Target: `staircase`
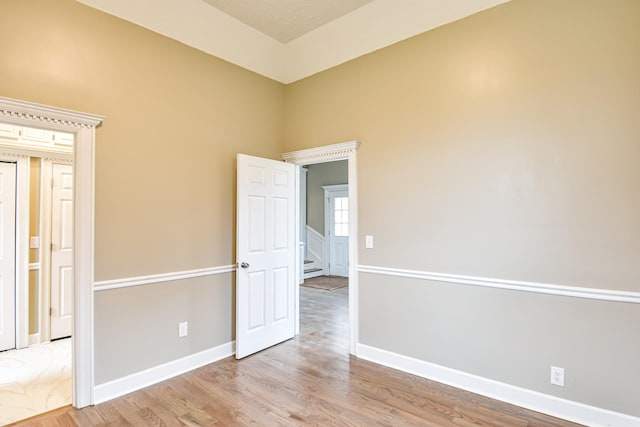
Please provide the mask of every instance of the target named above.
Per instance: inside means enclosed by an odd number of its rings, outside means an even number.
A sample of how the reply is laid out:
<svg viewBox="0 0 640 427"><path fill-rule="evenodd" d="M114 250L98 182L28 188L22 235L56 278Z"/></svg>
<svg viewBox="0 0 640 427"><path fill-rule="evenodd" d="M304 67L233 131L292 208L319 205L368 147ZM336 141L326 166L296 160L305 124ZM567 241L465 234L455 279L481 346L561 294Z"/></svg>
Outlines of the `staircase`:
<svg viewBox="0 0 640 427"><path fill-rule="evenodd" d="M320 266L319 268L314 261L309 259L305 259L304 262L304 279L307 279L320 276L323 275L323 270Z"/></svg>

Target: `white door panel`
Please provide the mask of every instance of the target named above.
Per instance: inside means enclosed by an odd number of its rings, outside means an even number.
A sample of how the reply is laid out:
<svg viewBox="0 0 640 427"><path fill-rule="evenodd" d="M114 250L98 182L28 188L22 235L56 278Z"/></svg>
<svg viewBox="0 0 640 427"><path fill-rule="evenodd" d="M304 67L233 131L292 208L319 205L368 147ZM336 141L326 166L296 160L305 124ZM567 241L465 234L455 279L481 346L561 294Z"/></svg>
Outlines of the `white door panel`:
<svg viewBox="0 0 640 427"><path fill-rule="evenodd" d="M331 252L330 261L330 274L338 276L348 277L348 237L342 237L332 236L332 239L330 248Z"/></svg>
<svg viewBox="0 0 640 427"><path fill-rule="evenodd" d="M329 219L328 224L329 228L328 232L329 242L329 274L337 276L348 277L349 273L348 263L349 255L348 247L349 243L348 228L348 190L340 191L329 190L328 194L328 208L325 213L329 215Z"/></svg>
<svg viewBox="0 0 640 427"><path fill-rule="evenodd" d="M0 351L16 348L15 309L15 247L16 219L15 215L16 209L16 164L0 162Z"/></svg>
<svg viewBox="0 0 640 427"><path fill-rule="evenodd" d="M72 329L73 299L73 272L72 268L73 250L73 177L72 165L53 164L52 214L51 226L51 339L55 339L70 336Z"/></svg>
<svg viewBox="0 0 640 427"><path fill-rule="evenodd" d="M239 154L237 162L237 256L238 268L236 275L236 357L241 358L293 337L295 325L294 309L295 275L295 167L291 164Z"/></svg>

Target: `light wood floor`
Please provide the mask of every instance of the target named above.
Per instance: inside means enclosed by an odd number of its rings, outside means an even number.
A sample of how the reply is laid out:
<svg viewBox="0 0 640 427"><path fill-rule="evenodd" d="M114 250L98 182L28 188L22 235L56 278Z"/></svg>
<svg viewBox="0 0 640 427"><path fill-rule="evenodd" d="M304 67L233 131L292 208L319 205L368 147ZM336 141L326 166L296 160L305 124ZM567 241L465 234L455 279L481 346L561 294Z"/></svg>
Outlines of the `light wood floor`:
<svg viewBox="0 0 640 427"><path fill-rule="evenodd" d="M134 425L144 426L379 426L576 426L566 422L354 358L348 355L348 288L332 291L301 288L301 334L294 339L239 361L229 358L111 401L81 410L67 407L15 425L52 426Z"/></svg>

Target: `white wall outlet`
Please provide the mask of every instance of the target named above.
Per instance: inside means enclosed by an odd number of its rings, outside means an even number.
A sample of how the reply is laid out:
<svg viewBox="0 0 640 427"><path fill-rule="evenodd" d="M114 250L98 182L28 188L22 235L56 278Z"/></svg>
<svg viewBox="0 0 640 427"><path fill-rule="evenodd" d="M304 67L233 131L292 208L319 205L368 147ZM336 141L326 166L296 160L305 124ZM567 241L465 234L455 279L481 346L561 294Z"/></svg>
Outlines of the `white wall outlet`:
<svg viewBox="0 0 640 427"><path fill-rule="evenodd" d="M188 322L180 322L178 325L178 338L185 337L188 335Z"/></svg>
<svg viewBox="0 0 640 427"><path fill-rule="evenodd" d="M557 367L553 366L551 366L551 372L550 381L552 385L556 385L559 386L564 387L564 376L565 372L564 368Z"/></svg>
<svg viewBox="0 0 640 427"><path fill-rule="evenodd" d="M369 249L373 248L373 236L371 235L366 235L365 238L365 248Z"/></svg>
<svg viewBox="0 0 640 427"><path fill-rule="evenodd" d="M29 245L30 249L38 249L40 246L40 237L38 236L31 236Z"/></svg>

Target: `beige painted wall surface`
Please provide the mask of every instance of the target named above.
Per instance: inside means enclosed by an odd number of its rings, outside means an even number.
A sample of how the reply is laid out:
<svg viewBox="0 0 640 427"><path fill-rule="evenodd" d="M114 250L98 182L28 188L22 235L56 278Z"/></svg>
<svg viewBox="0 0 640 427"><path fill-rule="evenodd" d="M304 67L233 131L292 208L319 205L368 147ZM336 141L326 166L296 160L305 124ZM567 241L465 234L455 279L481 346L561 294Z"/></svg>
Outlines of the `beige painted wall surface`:
<svg viewBox="0 0 640 427"><path fill-rule="evenodd" d="M237 151L277 159L282 150L284 89L283 85L71 0L4 0L0 5L0 85L1 95L107 116L97 133L95 199L95 279L99 281L233 264L235 257L235 158ZM150 286L96 295L96 378L98 382L150 367L157 363L230 341L232 275L226 275L201 291L197 286ZM190 327L194 335L174 347L178 322L169 324L165 317L173 319L171 303L183 300L192 302ZM134 336L140 342L152 341L150 346L123 345L123 337ZM122 307L137 319L123 324ZM150 316L143 319L134 315L138 308ZM166 310L150 310L150 302Z"/></svg>
<svg viewBox="0 0 640 427"><path fill-rule="evenodd" d="M358 151L359 235L374 234L376 249L360 249L359 264L639 292L640 218L640 125L640 2L633 0L516 0L416 37L286 87L286 151L357 139L362 145ZM361 303L360 331L363 343L546 393L640 416L640 396L637 392L640 352L635 332L640 307L614 303L597 303L488 290L483 294L493 316L485 316L473 298L478 291L445 283L438 286L449 293L436 299L436 312L428 310L434 303L422 282L406 284L402 279L360 275ZM550 362L566 367L567 386L562 389L548 387ZM468 322L447 322L462 310ZM527 353L511 344L514 337L532 351ZM603 380L610 366L617 366L613 380ZM497 373L499 363L518 366ZM512 323L518 311L529 317ZM466 360L478 351L482 360ZM586 330L596 347L589 349ZM542 313L534 307L545 303ZM602 394L601 382L610 394Z"/></svg>
<svg viewBox="0 0 640 427"><path fill-rule="evenodd" d="M29 161L30 174L29 179L29 236L40 236L40 188L41 158L31 157ZM39 300L40 293L39 270L29 270L29 334L34 334L39 332L39 310L41 302ZM35 263L42 262L39 259L39 249L29 249L29 263Z"/></svg>
<svg viewBox="0 0 640 427"><path fill-rule="evenodd" d="M0 33L5 40L0 51L0 92L6 96L104 115L106 119L97 132L96 177L96 281L231 264L234 260L234 224L235 154L239 152L279 159L283 134L283 85L121 20L70 0L7 0L2 2Z"/></svg>
<svg viewBox="0 0 640 427"><path fill-rule="evenodd" d="M104 338L95 342L96 365L100 367L96 372L95 384L100 384L227 343L235 339L234 274L229 273L218 275L129 288L97 292L95 298L96 321L95 326L96 336ZM188 322L188 337L178 338L178 322Z"/></svg>
<svg viewBox="0 0 640 427"><path fill-rule="evenodd" d="M605 3L598 0L517 0L443 27L291 85L286 88L287 151L355 139L362 141L358 162L359 193L361 234L374 234L377 250L360 252L360 263L580 286L640 290L638 263L640 226L640 171L636 161L640 154L640 129L637 118L640 111L640 1L620 0Z"/></svg>
<svg viewBox="0 0 640 427"><path fill-rule="evenodd" d="M637 416L640 402L637 387L640 382L640 340L633 337L636 326L625 327L640 324L640 311L635 304L615 303L435 282L360 273L361 286L359 296L361 330L361 341L371 346L394 350L415 358L547 394ZM565 388L560 388L549 383L551 365L565 368ZM404 330L412 333L397 333Z"/></svg>
<svg viewBox="0 0 640 427"><path fill-rule="evenodd" d="M331 162L309 165L307 166L308 170L307 175L307 224L320 234L324 235L325 224L324 213L324 191L321 187L325 185L344 184L348 184L348 167L346 159L341 161Z"/></svg>

